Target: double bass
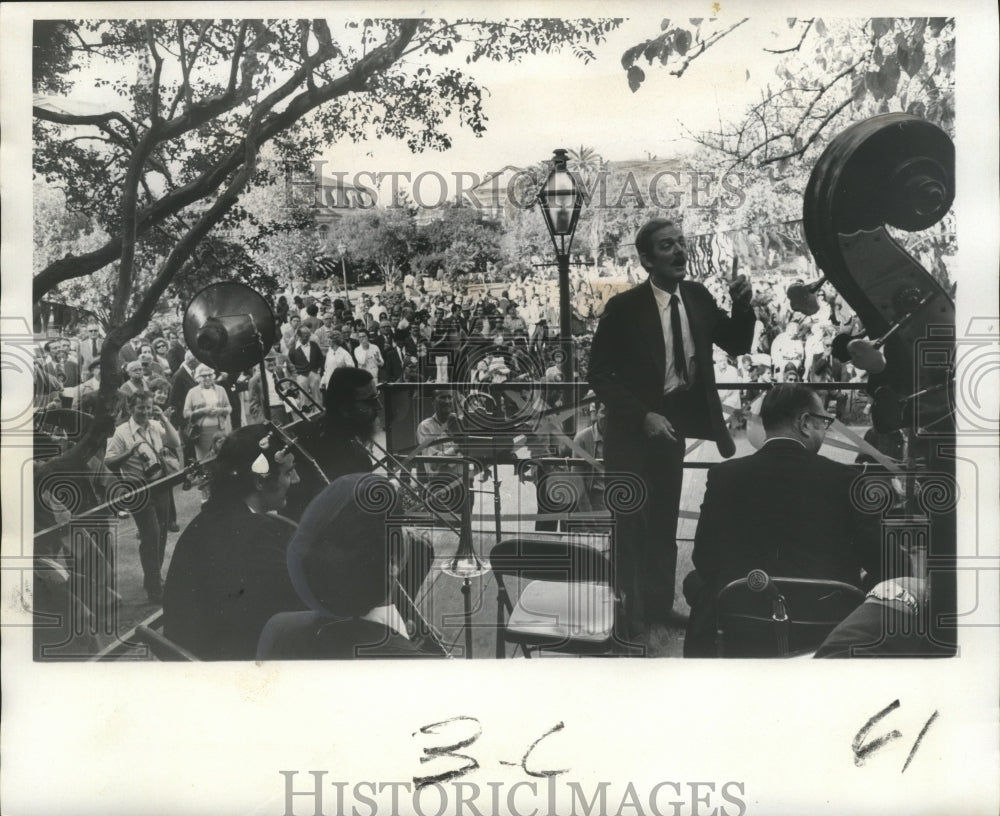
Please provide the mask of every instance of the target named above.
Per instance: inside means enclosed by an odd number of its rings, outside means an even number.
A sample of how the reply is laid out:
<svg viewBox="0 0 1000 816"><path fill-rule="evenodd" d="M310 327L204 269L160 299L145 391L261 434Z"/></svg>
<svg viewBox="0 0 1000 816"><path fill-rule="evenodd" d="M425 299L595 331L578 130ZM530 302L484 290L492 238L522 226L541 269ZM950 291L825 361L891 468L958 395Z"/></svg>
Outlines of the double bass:
<svg viewBox="0 0 1000 816"><path fill-rule="evenodd" d="M890 502L891 489L875 475L859 476L852 494L861 510L882 514L883 541L900 543L909 551L916 576L929 580L929 641L944 654L954 653L956 612L955 564L957 487L955 481L955 310L949 292L889 234L890 227L915 233L935 225L948 213L955 196L955 150L949 135L930 122L905 113L889 113L855 123L835 137L815 164L804 195L803 220L807 243L824 276L819 283L789 291L789 300L807 314L815 312L811 294L828 281L854 310L864 328L864 334L843 334L834 339L833 354L867 372L873 426L878 433L903 432L905 455L906 501L900 506Z"/></svg>

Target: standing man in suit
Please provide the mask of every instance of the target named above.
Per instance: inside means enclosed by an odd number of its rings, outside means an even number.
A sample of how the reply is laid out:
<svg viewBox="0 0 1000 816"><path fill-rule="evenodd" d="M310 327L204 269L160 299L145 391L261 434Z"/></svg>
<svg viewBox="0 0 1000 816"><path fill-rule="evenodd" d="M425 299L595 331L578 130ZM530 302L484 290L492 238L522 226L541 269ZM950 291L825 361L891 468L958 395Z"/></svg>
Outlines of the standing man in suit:
<svg viewBox="0 0 1000 816"><path fill-rule="evenodd" d="M320 391L320 382L324 361L322 353L317 345L311 338L311 330L302 324L298 329L296 343L289 349L288 358L296 373L296 379L301 388L309 394L316 403L322 404L322 397Z"/></svg>
<svg viewBox="0 0 1000 816"><path fill-rule="evenodd" d="M626 596L626 635L642 640L648 623L669 620L673 606L677 554L676 529L682 485L685 439L691 437L714 440L724 458L736 452L714 385L713 342L734 355L749 351L755 324L750 284L743 275L731 282L732 316L725 314L702 284L685 280L687 259L683 232L674 222L657 217L639 229L634 243L649 280L609 300L594 336L589 369L591 385L607 410L605 457L608 476L618 473L639 479L644 487L642 506L634 512L615 514L615 564L618 587Z"/></svg>
<svg viewBox="0 0 1000 816"><path fill-rule="evenodd" d="M99 326L95 323L91 323L87 325L86 335L80 342L80 361L82 370L89 370L90 365L95 359L99 360L102 347L103 347L103 340L99 335Z"/></svg>
<svg viewBox="0 0 1000 816"><path fill-rule="evenodd" d="M286 424L290 418L285 404L277 392L276 385L276 378L281 377L276 372L277 354L273 349L265 357L265 372L271 421L276 425L280 426ZM248 412L246 424L258 424L265 421L265 414L263 404L264 399L260 371L256 370L249 382L248 391Z"/></svg>
<svg viewBox="0 0 1000 816"><path fill-rule="evenodd" d="M884 564L879 516L860 512L852 498L852 485L859 471L818 454L834 417L825 410L821 396L806 386L792 383L775 385L762 400L760 415L767 439L756 453L714 466L708 473L706 490L697 527L693 556L696 572L685 578L685 594L693 601L684 651L685 656L715 656L715 598L722 587L758 568L773 576L833 580L861 587L863 568L868 585L907 571L905 560L895 553L892 561Z"/></svg>

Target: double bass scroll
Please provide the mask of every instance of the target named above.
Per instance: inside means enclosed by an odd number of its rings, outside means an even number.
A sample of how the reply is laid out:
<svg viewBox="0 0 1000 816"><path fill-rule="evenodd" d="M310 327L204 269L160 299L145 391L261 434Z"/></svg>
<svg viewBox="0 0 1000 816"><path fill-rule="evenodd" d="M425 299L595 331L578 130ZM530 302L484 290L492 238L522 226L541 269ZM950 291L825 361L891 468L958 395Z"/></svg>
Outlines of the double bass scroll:
<svg viewBox="0 0 1000 816"><path fill-rule="evenodd" d="M862 359L878 360L869 370L869 386L877 404L880 398L905 401L906 411L873 412L873 417L898 416L887 427L881 419L875 429L884 433L898 428L947 430L953 421L951 380L954 354L954 305L947 291L888 233L887 226L913 232L929 228L946 216L955 196L955 150L950 138L938 126L910 114L894 113L876 116L848 127L831 142L814 167L804 195L803 220L807 243L824 275L857 314L872 342L857 344L858 337L845 338L863 351Z"/></svg>

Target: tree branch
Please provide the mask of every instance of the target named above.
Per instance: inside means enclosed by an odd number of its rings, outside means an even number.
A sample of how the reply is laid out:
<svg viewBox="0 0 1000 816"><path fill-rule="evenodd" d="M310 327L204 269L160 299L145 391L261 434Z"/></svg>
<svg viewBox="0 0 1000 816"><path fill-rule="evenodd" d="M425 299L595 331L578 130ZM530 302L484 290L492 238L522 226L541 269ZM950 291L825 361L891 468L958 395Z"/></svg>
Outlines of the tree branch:
<svg viewBox="0 0 1000 816"><path fill-rule="evenodd" d="M721 32L718 32L702 42L699 48L695 51L689 53L685 60L678 69L671 71L670 74L677 77L681 77L693 61L695 59L720 40L726 36L738 27L747 22L750 18L743 18Z"/></svg>
<svg viewBox="0 0 1000 816"><path fill-rule="evenodd" d="M801 47L808 33L815 21L813 18L805 22L807 23L797 44L790 48L777 50L764 48L763 51L773 54L780 54L791 53L799 50Z"/></svg>
<svg viewBox="0 0 1000 816"><path fill-rule="evenodd" d="M403 20L398 35L359 60L348 72L327 84L314 90L306 90L294 97L282 111L263 120L260 131L260 144L266 142L310 111L334 98L353 92L362 92L369 76L391 65L411 40L419 24L418 20ZM135 215L136 236L187 206L213 193L245 159L247 144L245 138L214 166L189 183L168 193ZM98 249L80 256L70 256L54 261L33 278L33 299L36 303L54 286L64 281L90 274L112 262L122 252L122 237L119 233ZM207 107L202 107L196 116L181 116L185 120L183 129L175 121L163 123L155 141L164 141L198 126L207 113ZM273 92L261 103L266 109L272 107L279 99ZM329 59L336 54L324 52L323 59ZM296 74L309 70L305 65Z"/></svg>
<svg viewBox="0 0 1000 816"><path fill-rule="evenodd" d="M32 111L34 117L41 120L64 125L95 125L102 128L112 121L122 124L128 132L134 144L138 139L136 131L131 122L119 112L111 112L103 114L85 115L76 115L59 112L49 111L37 106L33 106Z"/></svg>
<svg viewBox="0 0 1000 816"><path fill-rule="evenodd" d="M846 99L827 114L809 137L802 145L801 147L793 151L764 160L758 165L761 167L786 159L794 158L802 155L808 148L819 136L823 129L831 120L848 106L853 101L849 95Z"/></svg>
<svg viewBox="0 0 1000 816"><path fill-rule="evenodd" d="M162 121L161 112L160 85L163 61L156 46L152 22L146 20L145 27L147 46L154 63L154 67L150 93L151 97L150 104L150 110L151 122L155 125Z"/></svg>

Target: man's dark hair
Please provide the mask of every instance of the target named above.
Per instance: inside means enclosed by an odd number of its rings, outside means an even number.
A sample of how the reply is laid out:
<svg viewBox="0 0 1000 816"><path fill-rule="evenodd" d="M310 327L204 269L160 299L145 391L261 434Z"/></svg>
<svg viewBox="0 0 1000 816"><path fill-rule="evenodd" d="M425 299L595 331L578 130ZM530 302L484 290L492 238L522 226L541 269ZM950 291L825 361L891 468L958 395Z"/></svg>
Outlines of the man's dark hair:
<svg viewBox="0 0 1000 816"><path fill-rule="evenodd" d="M672 220L664 218L654 218L649 221L640 228L636 235L634 244L637 251L640 255L649 253L652 249L652 237L655 232L665 227L674 227L678 225Z"/></svg>
<svg viewBox="0 0 1000 816"><path fill-rule="evenodd" d="M393 333L393 341L400 345L404 345L409 336L408 330L404 329L396 329Z"/></svg>
<svg viewBox="0 0 1000 816"><path fill-rule="evenodd" d="M368 370L351 366L346 366L334 370L328 382L324 400L324 406L326 410L328 422L338 420L354 400L357 389L364 387L374 379Z"/></svg>
<svg viewBox="0 0 1000 816"><path fill-rule="evenodd" d="M316 317L319 311L318 306L314 303L310 303L306 308L307 315L311 317Z"/></svg>
<svg viewBox="0 0 1000 816"><path fill-rule="evenodd" d="M132 410L138 402L152 399L152 393L144 387L129 394L126 399L127 409Z"/></svg>
<svg viewBox="0 0 1000 816"><path fill-rule="evenodd" d="M769 431L790 425L803 413L814 410L816 406L814 398L814 392L807 386L796 383L786 383L773 386L765 396L760 409L760 417L765 430Z"/></svg>

